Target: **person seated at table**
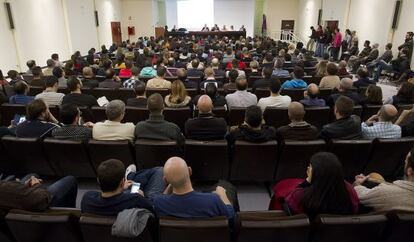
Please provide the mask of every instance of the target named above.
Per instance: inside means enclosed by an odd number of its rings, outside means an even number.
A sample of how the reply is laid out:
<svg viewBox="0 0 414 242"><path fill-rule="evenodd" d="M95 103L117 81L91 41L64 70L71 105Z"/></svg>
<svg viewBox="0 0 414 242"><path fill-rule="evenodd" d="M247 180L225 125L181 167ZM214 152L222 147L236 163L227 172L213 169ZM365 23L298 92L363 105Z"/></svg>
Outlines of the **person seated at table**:
<svg viewBox="0 0 414 242"><path fill-rule="evenodd" d="M210 31L208 26L206 25L208 24L205 24L201 31L205 31L206 32Z"/></svg>

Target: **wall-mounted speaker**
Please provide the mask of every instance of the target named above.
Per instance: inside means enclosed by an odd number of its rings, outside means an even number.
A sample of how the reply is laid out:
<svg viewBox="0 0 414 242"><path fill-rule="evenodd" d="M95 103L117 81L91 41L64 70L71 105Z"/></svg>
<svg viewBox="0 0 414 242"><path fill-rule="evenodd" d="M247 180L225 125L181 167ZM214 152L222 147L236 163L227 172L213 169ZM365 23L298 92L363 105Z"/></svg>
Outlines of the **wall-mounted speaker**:
<svg viewBox="0 0 414 242"><path fill-rule="evenodd" d="M399 15L401 7L402 2L403 1L400 0L396 1L394 13L393 18L392 25L392 29L396 29L398 26Z"/></svg>
<svg viewBox="0 0 414 242"><path fill-rule="evenodd" d="M8 17L9 25L10 29L14 29L15 28L12 14L11 7L10 3L8 2L6 2L4 3L6 11Z"/></svg>
<svg viewBox="0 0 414 242"><path fill-rule="evenodd" d="M318 25L321 25L322 17L322 9L319 9L318 16Z"/></svg>
<svg viewBox="0 0 414 242"><path fill-rule="evenodd" d="M95 22L97 28L99 25L98 11L94 11L95 18Z"/></svg>

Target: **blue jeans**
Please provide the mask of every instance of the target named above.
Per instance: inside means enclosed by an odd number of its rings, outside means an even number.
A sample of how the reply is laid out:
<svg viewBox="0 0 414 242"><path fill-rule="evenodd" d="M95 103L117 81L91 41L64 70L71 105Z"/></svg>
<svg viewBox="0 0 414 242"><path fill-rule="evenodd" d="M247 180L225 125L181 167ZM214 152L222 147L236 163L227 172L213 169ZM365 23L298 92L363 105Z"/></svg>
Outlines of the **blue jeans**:
<svg viewBox="0 0 414 242"><path fill-rule="evenodd" d="M316 46L315 56L318 57L322 57L324 52L324 44L318 42Z"/></svg>
<svg viewBox="0 0 414 242"><path fill-rule="evenodd" d="M57 181L48 187L46 188L50 194L52 199L49 205L51 207L70 207L75 208L76 206L76 200L78 188L78 186L76 178L72 176L67 176Z"/></svg>
<svg viewBox="0 0 414 242"><path fill-rule="evenodd" d="M374 76L374 80L377 81L378 81L382 71L384 70L388 71L392 71L393 69L392 65L385 62L386 61L380 60L382 61L378 62L378 67L376 72Z"/></svg>
<svg viewBox="0 0 414 242"><path fill-rule="evenodd" d="M156 167L154 168L141 170L134 173L132 173L128 174L127 179L136 182L140 183L140 188L144 193L145 197L146 197L152 200L155 196L162 194L166 186L163 177L163 168L161 167Z"/></svg>

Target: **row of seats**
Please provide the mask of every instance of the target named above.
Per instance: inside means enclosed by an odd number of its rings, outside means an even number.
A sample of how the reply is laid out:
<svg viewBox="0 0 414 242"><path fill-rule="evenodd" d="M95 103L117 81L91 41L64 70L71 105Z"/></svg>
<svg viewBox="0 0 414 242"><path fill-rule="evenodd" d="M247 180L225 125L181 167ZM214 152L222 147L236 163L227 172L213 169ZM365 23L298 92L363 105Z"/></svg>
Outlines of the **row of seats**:
<svg viewBox="0 0 414 242"><path fill-rule="evenodd" d="M103 161L113 158L123 161L125 165L136 164L138 168L150 168L158 166L163 166L165 161L172 156L182 156L193 169L193 179L200 181L215 181L221 179L226 179L237 182L265 182L278 181L288 178L305 178L307 166L312 155L321 151L329 151L335 153L343 164L346 179L352 182L356 174L378 172L388 180L394 180L403 175L403 168L406 155L414 145L414 138L366 140L337 140L327 143L323 140L307 141L286 141L282 143L275 141L270 141L263 143L252 143L244 141L236 141L234 147L229 147L225 140L213 141L204 141L186 140L183 147L178 147L174 141L137 140L133 145L126 141L102 141L90 140L87 144L80 141L60 140L48 138L43 141L32 138L20 138L7 136L2 138L0 148L0 170L10 174L20 174L35 173L45 176L58 176L73 175L77 177L95 177L97 168Z"/></svg>
<svg viewBox="0 0 414 242"><path fill-rule="evenodd" d="M306 108L305 121L320 129L325 125L335 120L333 108L325 107L310 107ZM183 132L187 120L198 115L198 111L193 112L188 106L183 108L165 108L163 113L166 120L175 123ZM212 110L216 117L220 117L224 118L229 126L237 126L244 122L246 108L233 108L228 110L224 107L217 107ZM278 128L290 123L287 108L267 108L264 112L263 117L266 124ZM0 106L0 115L2 126L8 126L16 114L21 115L26 115L26 105L10 104L5 103ZM131 122L135 124L141 121L147 120L149 116L149 110L146 108L141 108L127 107L125 113L124 122ZM85 107L80 107L84 121L99 122L107 119L104 107L93 107L89 109ZM363 122L373 115L376 114L382 105L367 105L365 106L355 106L354 110L354 114L360 116ZM57 119L59 116L59 107L55 106L48 107L52 113ZM399 106L400 111L404 109L410 109L412 105Z"/></svg>
<svg viewBox="0 0 414 242"><path fill-rule="evenodd" d="M0 220L2 225L0 236L1 241L9 242L14 239L18 242L94 242L98 241L113 242L126 242L133 241L150 242L154 241L167 242L231 242L231 237L227 219L223 217L204 219L181 219L169 217L161 217L158 223L152 220L148 221L147 226L140 236L136 238L124 238L112 236L111 229L116 217L106 217L81 214L79 210L71 209L56 208L42 213L36 213L19 210L12 210ZM283 211L264 211L260 212L238 212L234 235L237 242L250 242L254 241L267 242L283 241L296 242L305 242L309 241L322 242L376 242L380 241L389 242L413 242L412 231L414 224L414 214L395 211L384 214L353 215L349 216L329 215L320 215L312 222L306 215L285 216Z"/></svg>

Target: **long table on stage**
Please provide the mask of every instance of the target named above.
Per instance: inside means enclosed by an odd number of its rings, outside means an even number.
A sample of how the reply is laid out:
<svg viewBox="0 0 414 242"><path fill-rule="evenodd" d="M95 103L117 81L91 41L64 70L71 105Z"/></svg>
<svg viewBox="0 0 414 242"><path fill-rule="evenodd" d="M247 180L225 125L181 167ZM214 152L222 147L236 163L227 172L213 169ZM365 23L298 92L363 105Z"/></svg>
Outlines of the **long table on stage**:
<svg viewBox="0 0 414 242"><path fill-rule="evenodd" d="M171 36L174 37L178 37L193 36L193 35L197 37L201 36L202 37L212 36L212 37L216 36L221 37L227 36L225 37L232 37L239 38L240 36L245 37L246 37L246 32L244 31L190 31L188 32L166 32L165 35L167 37Z"/></svg>

